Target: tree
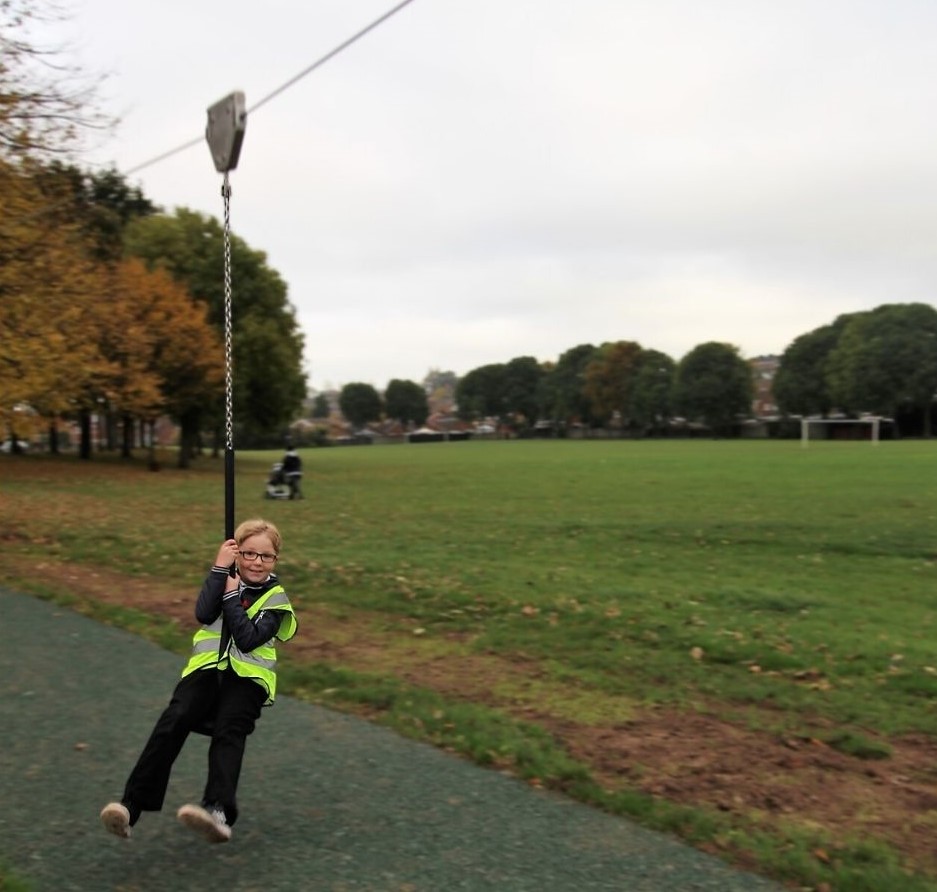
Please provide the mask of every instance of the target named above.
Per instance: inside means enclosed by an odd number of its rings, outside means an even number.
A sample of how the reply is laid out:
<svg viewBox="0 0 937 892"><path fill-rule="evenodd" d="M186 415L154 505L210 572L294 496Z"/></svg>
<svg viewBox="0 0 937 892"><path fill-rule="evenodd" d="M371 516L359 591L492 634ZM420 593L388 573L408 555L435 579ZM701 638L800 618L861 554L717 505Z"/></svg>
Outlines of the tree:
<svg viewBox="0 0 937 892"><path fill-rule="evenodd" d="M796 338L785 350L780 359L780 365L772 383L773 394L782 411L793 414L826 416L835 406L830 392L826 369L830 354L835 349L846 326L857 314L845 314L838 317L832 324L823 326Z"/></svg>
<svg viewBox="0 0 937 892"><path fill-rule="evenodd" d="M311 416L315 419L327 419L330 414L330 406L328 398L324 393L319 393L314 397Z"/></svg>
<svg viewBox="0 0 937 892"><path fill-rule="evenodd" d="M339 406L344 416L355 429L360 429L368 423L379 419L382 412L382 402L377 390L370 384L358 382L345 385L340 392L339 401Z"/></svg>
<svg viewBox="0 0 937 892"><path fill-rule="evenodd" d="M44 362L48 373L78 357L83 361L78 374L66 374L44 393L34 393L29 404L48 418L50 450L58 450L57 426L60 415L97 412L115 403L103 391L93 395L98 383L80 384L84 375L94 375L97 381L112 375L96 362L110 363L104 352L138 361L141 355L131 344L117 345L119 340L129 341L135 329L119 325L123 303L118 301L117 312L108 312L108 305L113 301L108 280L110 268L122 255L121 228L131 216L149 213L154 209L138 190L128 187L120 174L112 171L101 174L87 174L75 167L55 160L47 164L26 160L8 172L19 180L17 192L30 191L33 211L23 206L18 226L15 214L8 234L13 257L31 256L30 266L20 285L27 286L20 300L29 303L29 293L41 292L57 274L50 271L70 264L72 270L60 274L78 280L67 288L72 311L81 311L80 322L69 325L64 356ZM42 306L31 309L35 321L52 308L57 316L63 310L43 297ZM90 458L90 426L84 422L80 456ZM80 294L75 294L75 285L84 279ZM94 269L91 282L86 271ZM109 423L108 432L117 430ZM34 335L40 326L32 325ZM139 386L146 388L142 377Z"/></svg>
<svg viewBox="0 0 937 892"><path fill-rule="evenodd" d="M831 394L839 405L880 414L897 415L902 408L922 411L926 418L937 390L937 311L926 303L883 305L852 318L845 327L835 349L831 351L827 365L827 376ZM925 422L925 431L929 436L929 424Z"/></svg>
<svg viewBox="0 0 937 892"><path fill-rule="evenodd" d="M99 414L106 420L109 446L119 421L123 422L122 454L130 456L136 423L152 425L160 414L167 414L178 420L220 393L224 376L219 336L207 322L204 308L194 303L183 288L162 271L147 271L139 260L132 259L105 269L102 274L100 285L92 300L83 303L82 328L72 333L95 344L97 351L95 362L82 372L79 391L69 400L82 423L81 458L91 458L89 416Z"/></svg>
<svg viewBox="0 0 937 892"><path fill-rule="evenodd" d="M591 423L594 417L591 403L585 391L585 370L595 354L597 349L594 345L586 343L567 350L560 356L556 363L545 375L541 383L541 403L544 414L552 420L565 423L574 422Z"/></svg>
<svg viewBox="0 0 937 892"><path fill-rule="evenodd" d="M154 367L155 331L149 318L152 305L162 295L153 293L152 284L140 263L109 267L104 286L88 307L90 325L103 360L95 374L90 376L80 402L81 410L103 414L108 426L108 446L116 433L117 418L124 420L123 456L128 457L131 451L131 433L134 419L153 419L160 413L163 403L161 387L162 379ZM90 448L82 449L82 457L90 457Z"/></svg>
<svg viewBox="0 0 937 892"><path fill-rule="evenodd" d="M25 157L36 159L65 151L74 145L80 134L85 128L103 128L112 123L94 109L96 83L90 80L76 67L67 63L59 50L43 48L30 41L27 31L31 22L60 18L55 3L38 0L1 0L0 5L0 160L17 161Z"/></svg>
<svg viewBox="0 0 937 892"><path fill-rule="evenodd" d="M241 238L231 235L233 378L237 440L251 446L271 442L298 415L306 394L306 379L302 369L303 337L283 279L267 265L265 253L251 249ZM209 320L221 334L224 330L224 232L217 220L187 209L177 209L174 215L154 215L133 221L127 228L124 243L129 254L142 258L150 268L163 268L186 287L193 298L207 306ZM215 429L217 449L223 420L220 401L187 418L185 424L190 436L196 436L201 428L209 425Z"/></svg>
<svg viewBox="0 0 937 892"><path fill-rule="evenodd" d="M512 359L504 366L503 377L503 397L505 410L515 416L515 420L523 419L529 428L538 420L539 412L540 384L545 373L539 362L533 356L523 356Z"/></svg>
<svg viewBox="0 0 937 892"><path fill-rule="evenodd" d="M456 390L456 398L459 417L465 420L475 420L486 417L494 417L499 418L506 413L505 386L505 364L489 364L473 369L459 380Z"/></svg>
<svg viewBox="0 0 937 892"><path fill-rule="evenodd" d="M94 302L103 285L101 271L91 260L77 221L49 206L35 174L41 167L28 159L15 166L0 160L0 331L0 416L12 425L17 405L27 404L48 419L76 411L77 402L90 376L98 372L103 361L93 322Z"/></svg>
<svg viewBox="0 0 937 892"><path fill-rule="evenodd" d="M429 413L428 399L425 391L418 383L408 380L393 379L389 382L384 396L385 412L388 417L399 421L404 424L411 422L420 427L425 423Z"/></svg>
<svg viewBox="0 0 937 892"><path fill-rule="evenodd" d="M678 364L675 385L675 402L678 412L690 419L701 419L716 433L727 432L738 416L750 413L753 394L753 385L750 368L734 346L722 343L708 342L694 348Z"/></svg>
<svg viewBox="0 0 937 892"><path fill-rule="evenodd" d="M56 206L59 219L66 215L80 223L82 231L88 243L88 249L95 260L107 263L117 262L123 255L123 235L128 224L134 219L156 213L158 208L144 196L140 188L130 186L123 174L114 169L97 172L88 172L56 160L37 171L36 179L51 204Z"/></svg>
<svg viewBox="0 0 937 892"><path fill-rule="evenodd" d="M192 301L186 289L162 270L148 271L139 259L131 258L118 265L114 274L114 287L118 298L125 306L121 319L123 334L133 337L133 350L126 338L115 338L115 344L125 353L138 354L137 362L145 361L145 371L130 379L132 390L120 400L121 411L151 422L164 411L178 421L208 401L217 399L223 388L224 366L220 336L208 321L205 307ZM155 399L148 393L138 393L139 382L146 375L154 376L159 393Z"/></svg>
<svg viewBox="0 0 937 892"><path fill-rule="evenodd" d="M630 400L628 406L628 414L632 421L646 430L652 430L661 426L672 416L672 404L676 364L672 358L661 352L654 350L645 350L639 355L633 372Z"/></svg>
<svg viewBox="0 0 937 892"><path fill-rule="evenodd" d="M584 370L584 393L589 400L594 415L607 423L617 412L626 426L630 421L629 409L635 372L642 349L638 343L629 340L602 344L596 352Z"/></svg>
<svg viewBox="0 0 937 892"><path fill-rule="evenodd" d="M82 330L84 300L94 292L94 271L86 261L86 249L74 220L62 217L39 184L43 161L74 148L83 128L106 126L109 122L93 109L94 85L86 82L78 69L66 63L58 50L37 46L28 37L29 23L59 17L57 6L37 0L1 0L0 5L0 326L4 333L0 350L0 412L10 422L19 399L24 398L34 410L54 416L69 409L73 395L80 391L84 373L94 367L99 356L93 339L79 342L74 333Z"/></svg>

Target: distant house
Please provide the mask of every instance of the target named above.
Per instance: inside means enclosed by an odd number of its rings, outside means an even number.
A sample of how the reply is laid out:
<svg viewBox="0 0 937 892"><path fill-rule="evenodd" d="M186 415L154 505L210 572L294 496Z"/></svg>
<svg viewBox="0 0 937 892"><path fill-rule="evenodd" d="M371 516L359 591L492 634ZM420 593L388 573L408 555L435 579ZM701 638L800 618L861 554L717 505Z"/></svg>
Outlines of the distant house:
<svg viewBox="0 0 937 892"><path fill-rule="evenodd" d="M752 415L756 418L776 417L779 411L773 393L773 380L780 366L780 357L772 355L754 357L748 361L752 371L754 390L752 406Z"/></svg>
<svg viewBox="0 0 937 892"><path fill-rule="evenodd" d="M447 435L444 431L439 431L424 426L407 434L407 438L408 442L413 443L442 442L447 439Z"/></svg>

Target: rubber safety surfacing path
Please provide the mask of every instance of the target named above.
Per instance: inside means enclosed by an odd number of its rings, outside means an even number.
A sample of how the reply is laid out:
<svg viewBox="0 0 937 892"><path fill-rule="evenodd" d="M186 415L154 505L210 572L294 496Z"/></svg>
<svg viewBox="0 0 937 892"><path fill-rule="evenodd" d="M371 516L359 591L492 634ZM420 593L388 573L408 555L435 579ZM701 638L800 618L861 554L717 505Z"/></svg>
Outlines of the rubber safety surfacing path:
<svg viewBox="0 0 937 892"><path fill-rule="evenodd" d="M176 808L201 796L209 741L193 734L177 762L163 812L144 814L128 842L107 834L97 818L102 805L119 796L126 777L174 685L184 660L128 633L95 622L48 602L0 589L5 643L0 653L0 857L39 892L177 892L220 888L230 892L647 892L776 892L783 887L733 868L678 841L474 765L370 723L284 697L264 713L248 743L239 791L240 817L230 843L210 847L175 821Z"/></svg>

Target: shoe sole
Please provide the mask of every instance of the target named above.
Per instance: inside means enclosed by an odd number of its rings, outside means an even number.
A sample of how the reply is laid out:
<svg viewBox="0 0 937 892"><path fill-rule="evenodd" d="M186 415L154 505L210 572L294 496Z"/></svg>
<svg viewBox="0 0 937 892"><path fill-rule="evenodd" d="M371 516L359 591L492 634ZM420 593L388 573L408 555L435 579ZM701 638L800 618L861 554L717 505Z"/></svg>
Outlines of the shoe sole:
<svg viewBox="0 0 937 892"><path fill-rule="evenodd" d="M103 824L107 831L120 838L129 839L131 835L131 828L129 824L129 813L126 809L116 805L107 805L102 811L100 816Z"/></svg>
<svg viewBox="0 0 937 892"><path fill-rule="evenodd" d="M231 829L225 825L216 823L207 810L198 806L190 805L184 805L177 811L177 818L181 823L211 843L223 843L229 841L231 837Z"/></svg>

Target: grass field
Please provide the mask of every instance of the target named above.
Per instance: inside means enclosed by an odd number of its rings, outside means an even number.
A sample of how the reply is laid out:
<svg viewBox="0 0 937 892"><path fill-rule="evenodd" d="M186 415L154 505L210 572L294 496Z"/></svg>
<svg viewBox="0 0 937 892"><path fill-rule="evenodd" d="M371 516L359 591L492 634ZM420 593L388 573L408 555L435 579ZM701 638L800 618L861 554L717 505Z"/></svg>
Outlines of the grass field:
<svg viewBox="0 0 937 892"><path fill-rule="evenodd" d="M525 759L501 738L505 717L538 735L538 714L585 727L610 727L654 711L712 715L763 734L811 739L866 760L886 761L905 737L937 738L937 655L934 651L937 490L937 442L825 443L712 441L494 442L306 450L303 502L267 501L262 496L273 453L238 454L237 518L262 514L280 525L286 543L279 571L296 601L337 649L288 661L286 678L299 695L387 714L404 730L548 783L605 807L623 810L718 848L806 888L883 889L900 874L903 889L931 889L929 860L889 838L873 856L849 839L829 839L821 828L781 828L749 810L737 815L683 806L666 819L666 795L624 805L600 794L593 772L550 738L551 756ZM62 587L57 567L102 568L176 589L181 599L197 589L223 533L222 462L203 457L192 470L146 471L145 462L94 459L0 456L0 507L6 517L7 584L54 597L88 601ZM135 595L122 614L113 605L102 615L182 646L192 627L149 628L139 617L161 610ZM451 670L422 707L413 661ZM488 665L486 697L458 693L458 671ZM802 852L839 844L837 858L810 859ZM907 818L925 826L937 815L927 808ZM488 718L461 714L474 700ZM531 670L500 674L505 665ZM375 643L366 655L355 641Z"/></svg>

